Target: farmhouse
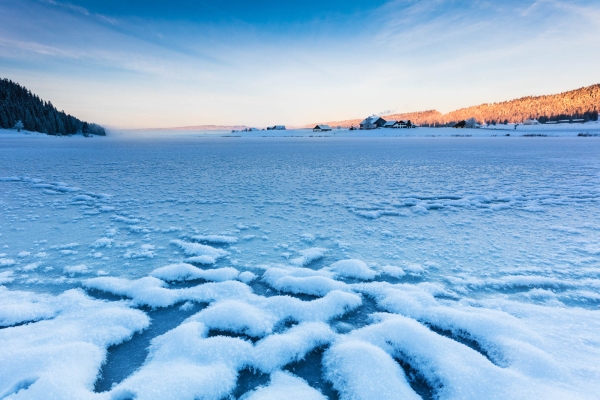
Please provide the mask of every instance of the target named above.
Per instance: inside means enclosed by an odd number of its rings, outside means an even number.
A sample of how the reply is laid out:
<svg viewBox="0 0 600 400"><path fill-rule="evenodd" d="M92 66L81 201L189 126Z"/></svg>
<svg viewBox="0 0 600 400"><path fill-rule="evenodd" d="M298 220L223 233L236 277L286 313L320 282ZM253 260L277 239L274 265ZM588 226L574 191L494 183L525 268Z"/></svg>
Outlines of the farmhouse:
<svg viewBox="0 0 600 400"><path fill-rule="evenodd" d="M387 121L382 118L377 116L372 116L368 117L360 123L360 129L363 130L376 129L384 126L386 122Z"/></svg>
<svg viewBox="0 0 600 400"><path fill-rule="evenodd" d="M394 120L393 121L389 121L384 124L383 127L386 128L400 129L401 128L412 128L413 126L410 120L402 120L398 121Z"/></svg>
<svg viewBox="0 0 600 400"><path fill-rule="evenodd" d="M271 127L267 127L267 130L286 130L286 127L283 125L275 125Z"/></svg>
<svg viewBox="0 0 600 400"><path fill-rule="evenodd" d="M329 125L323 124L319 124L321 125L317 125L313 128L313 132L320 132L331 131L332 129Z"/></svg>

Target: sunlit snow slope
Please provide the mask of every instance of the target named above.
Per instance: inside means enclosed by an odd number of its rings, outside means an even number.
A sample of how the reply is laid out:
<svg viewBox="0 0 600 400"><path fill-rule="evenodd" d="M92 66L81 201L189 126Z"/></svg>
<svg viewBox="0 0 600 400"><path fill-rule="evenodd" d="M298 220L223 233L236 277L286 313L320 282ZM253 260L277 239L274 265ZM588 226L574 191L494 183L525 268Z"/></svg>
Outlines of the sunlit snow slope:
<svg viewBox="0 0 600 400"><path fill-rule="evenodd" d="M194 137L171 139L0 138L0 399L377 399L595 399L600 391L600 137L527 138L511 137L387 138L244 138Z"/></svg>

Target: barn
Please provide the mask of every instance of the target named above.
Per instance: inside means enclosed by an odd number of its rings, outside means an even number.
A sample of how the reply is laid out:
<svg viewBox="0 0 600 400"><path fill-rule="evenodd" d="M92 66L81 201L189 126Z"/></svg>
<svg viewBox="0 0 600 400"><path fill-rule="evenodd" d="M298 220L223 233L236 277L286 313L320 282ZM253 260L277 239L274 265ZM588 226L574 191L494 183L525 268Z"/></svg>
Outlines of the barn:
<svg viewBox="0 0 600 400"><path fill-rule="evenodd" d="M386 120L380 117L376 116L371 116L369 117L368 117L360 123L360 129L363 130L376 129L384 126L386 122Z"/></svg>
<svg viewBox="0 0 600 400"><path fill-rule="evenodd" d="M323 124L318 124L320 125L316 125L313 129L313 132L321 132L332 131L332 129L329 125Z"/></svg>

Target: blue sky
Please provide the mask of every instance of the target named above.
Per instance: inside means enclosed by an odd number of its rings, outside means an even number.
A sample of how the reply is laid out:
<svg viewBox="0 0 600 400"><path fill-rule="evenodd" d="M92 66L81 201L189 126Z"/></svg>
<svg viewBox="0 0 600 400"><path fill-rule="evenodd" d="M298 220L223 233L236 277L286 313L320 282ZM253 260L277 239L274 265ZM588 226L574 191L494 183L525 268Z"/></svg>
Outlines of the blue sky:
<svg viewBox="0 0 600 400"><path fill-rule="evenodd" d="M272 124L299 125L317 121L356 118L375 113L400 112L437 109L443 112L484 102L500 101L520 96L555 93L600 82L598 39L600 35L600 8L595 1L460 1L426 0L419 1L307 0L300 2L223 0L219 1L105 0L0 0L0 76L15 80L72 115L112 127L163 127L208 124L241 124L260 126Z"/></svg>

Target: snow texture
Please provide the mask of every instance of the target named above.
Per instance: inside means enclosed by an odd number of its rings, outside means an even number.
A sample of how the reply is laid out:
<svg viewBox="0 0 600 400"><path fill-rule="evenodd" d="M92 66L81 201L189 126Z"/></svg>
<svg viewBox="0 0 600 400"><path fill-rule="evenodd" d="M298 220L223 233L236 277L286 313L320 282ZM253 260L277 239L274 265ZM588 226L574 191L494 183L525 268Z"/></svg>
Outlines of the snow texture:
<svg viewBox="0 0 600 400"><path fill-rule="evenodd" d="M131 133L92 139L0 131L0 399L17 399L284 399L596 399L600 390L600 222L595 218L600 200L600 142L600 123L565 127L523 126L506 132L499 129L422 129L326 132L316 136L312 131L248 132L248 137L228 137L227 133L173 132L171 138L141 138Z"/></svg>

